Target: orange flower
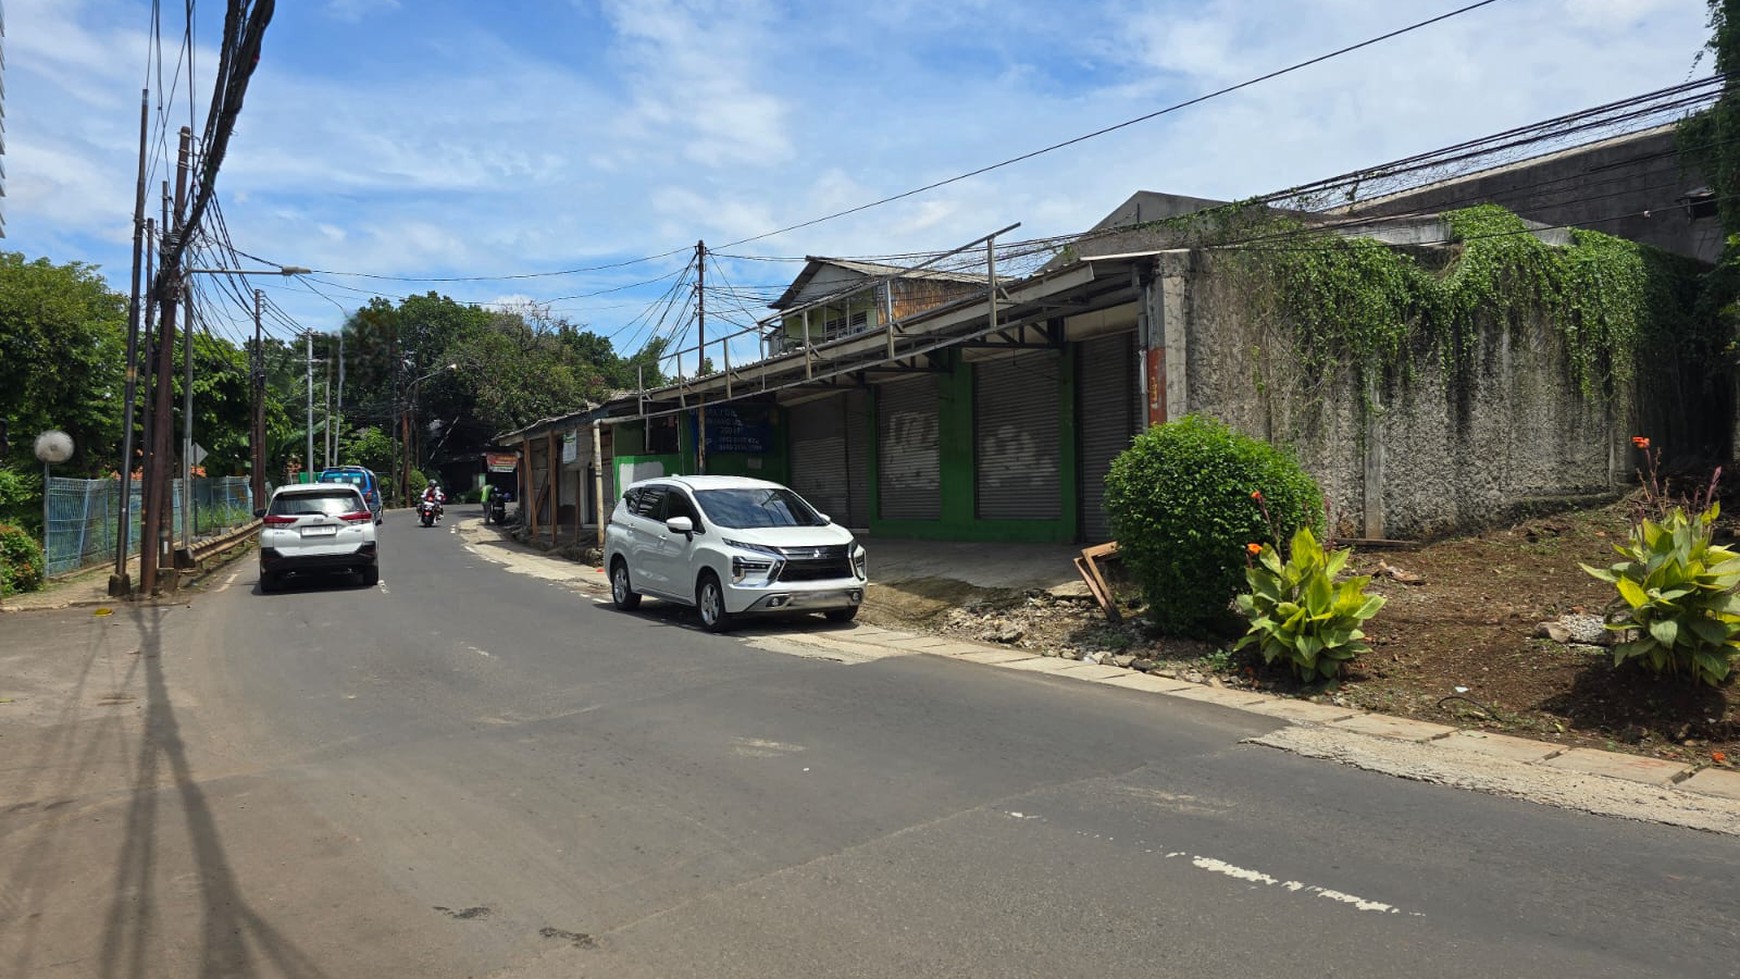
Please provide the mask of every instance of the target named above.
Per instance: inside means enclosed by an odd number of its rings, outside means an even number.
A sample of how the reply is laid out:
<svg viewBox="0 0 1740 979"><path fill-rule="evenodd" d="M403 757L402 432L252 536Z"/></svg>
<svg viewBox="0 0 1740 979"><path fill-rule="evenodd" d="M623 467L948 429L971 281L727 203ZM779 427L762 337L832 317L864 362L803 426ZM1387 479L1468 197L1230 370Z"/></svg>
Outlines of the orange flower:
<svg viewBox="0 0 1740 979"><path fill-rule="evenodd" d="M1255 490L1249 495L1252 499L1259 502L1263 502L1263 496L1259 490Z"/></svg>
<svg viewBox="0 0 1740 979"><path fill-rule="evenodd" d="M1250 555L1254 556L1261 555L1262 547L1259 543L1247 543L1247 551Z"/></svg>
<svg viewBox="0 0 1740 979"><path fill-rule="evenodd" d="M1638 436L1634 436L1631 440L1634 446L1637 448L1646 450L1650 448L1650 440L1646 437Z"/></svg>
<svg viewBox="0 0 1740 979"><path fill-rule="evenodd" d="M1718 764L1725 764L1727 760L1725 753L1722 751L1713 751L1711 754L1712 760Z"/></svg>

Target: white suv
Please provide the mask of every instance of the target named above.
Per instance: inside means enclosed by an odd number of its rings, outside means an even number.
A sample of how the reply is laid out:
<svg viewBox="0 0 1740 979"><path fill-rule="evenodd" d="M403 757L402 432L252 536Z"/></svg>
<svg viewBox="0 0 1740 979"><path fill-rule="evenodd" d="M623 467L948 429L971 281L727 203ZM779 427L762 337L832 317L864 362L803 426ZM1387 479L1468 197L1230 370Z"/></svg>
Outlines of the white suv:
<svg viewBox="0 0 1740 979"><path fill-rule="evenodd" d="M830 621L845 622L856 616L867 584L866 552L847 529L834 524L789 488L764 480L722 476L672 476L631 483L618 502L607 526L605 556L615 605L624 611L636 608L643 594L697 607L703 627L714 633L728 629L735 617L747 613L823 612Z"/></svg>
<svg viewBox="0 0 1740 979"><path fill-rule="evenodd" d="M375 518L362 492L355 484L336 482L284 485L275 490L267 508L256 512L262 519L259 544L261 593L273 590L290 574L349 572L357 576L363 586L377 585L379 577Z"/></svg>

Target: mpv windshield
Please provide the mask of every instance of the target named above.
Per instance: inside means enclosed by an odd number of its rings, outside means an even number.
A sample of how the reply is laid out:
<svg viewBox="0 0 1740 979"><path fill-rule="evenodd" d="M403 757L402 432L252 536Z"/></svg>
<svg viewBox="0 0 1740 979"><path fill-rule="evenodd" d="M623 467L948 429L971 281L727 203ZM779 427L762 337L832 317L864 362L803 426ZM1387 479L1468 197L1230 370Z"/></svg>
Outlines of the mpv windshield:
<svg viewBox="0 0 1740 979"><path fill-rule="evenodd" d="M800 526L822 526L826 523L802 498L792 491L782 488L702 489L696 493L697 502L711 522L726 528L758 528Z"/></svg>

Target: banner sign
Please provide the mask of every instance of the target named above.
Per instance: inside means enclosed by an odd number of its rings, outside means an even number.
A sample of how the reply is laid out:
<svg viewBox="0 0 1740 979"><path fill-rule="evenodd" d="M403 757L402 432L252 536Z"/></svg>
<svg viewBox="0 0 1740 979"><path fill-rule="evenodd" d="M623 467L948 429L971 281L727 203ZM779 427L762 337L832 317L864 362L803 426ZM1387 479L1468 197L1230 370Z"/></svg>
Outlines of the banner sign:
<svg viewBox="0 0 1740 979"><path fill-rule="evenodd" d="M578 459L578 432L570 431L563 435L561 460L563 464L572 464Z"/></svg>
<svg viewBox="0 0 1740 979"><path fill-rule="evenodd" d="M768 454L774 451L774 431L772 410L765 406L753 405L719 405L706 407L706 450L710 453Z"/></svg>
<svg viewBox="0 0 1740 979"><path fill-rule="evenodd" d="M486 453L486 460L488 471L496 473L510 473L516 471L518 459L517 454L511 453L493 453Z"/></svg>

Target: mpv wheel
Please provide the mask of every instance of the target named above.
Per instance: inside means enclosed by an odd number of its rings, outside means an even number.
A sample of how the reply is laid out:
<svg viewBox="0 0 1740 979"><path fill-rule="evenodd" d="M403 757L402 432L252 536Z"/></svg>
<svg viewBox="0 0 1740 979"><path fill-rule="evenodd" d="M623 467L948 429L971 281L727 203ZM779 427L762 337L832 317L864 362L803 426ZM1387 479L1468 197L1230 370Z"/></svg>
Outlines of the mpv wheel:
<svg viewBox="0 0 1740 979"><path fill-rule="evenodd" d="M619 559L613 564L610 577L613 602L618 609L626 611L634 610L640 604L641 596L633 591L626 562Z"/></svg>
<svg viewBox="0 0 1740 979"><path fill-rule="evenodd" d="M707 632L720 633L730 629L732 616L727 612L721 586L718 580L711 572L706 572L701 578L698 586L696 602L702 626Z"/></svg>

